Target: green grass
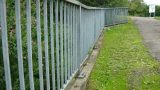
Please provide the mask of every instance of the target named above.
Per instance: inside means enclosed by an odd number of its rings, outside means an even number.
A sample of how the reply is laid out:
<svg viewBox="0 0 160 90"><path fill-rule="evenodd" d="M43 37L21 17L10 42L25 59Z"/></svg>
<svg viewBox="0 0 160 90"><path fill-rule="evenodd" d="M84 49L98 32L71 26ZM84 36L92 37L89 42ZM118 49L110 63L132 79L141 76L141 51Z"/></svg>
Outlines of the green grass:
<svg viewBox="0 0 160 90"><path fill-rule="evenodd" d="M152 57L149 53L147 47L146 49L142 42L142 37L141 37L137 28L130 19L129 22L130 23L112 27L104 32L104 35L102 47L98 56L97 60L90 77L88 84L87 90L160 90L160 66L159 62Z"/></svg>
<svg viewBox="0 0 160 90"><path fill-rule="evenodd" d="M160 17L154 17L155 19L160 20Z"/></svg>

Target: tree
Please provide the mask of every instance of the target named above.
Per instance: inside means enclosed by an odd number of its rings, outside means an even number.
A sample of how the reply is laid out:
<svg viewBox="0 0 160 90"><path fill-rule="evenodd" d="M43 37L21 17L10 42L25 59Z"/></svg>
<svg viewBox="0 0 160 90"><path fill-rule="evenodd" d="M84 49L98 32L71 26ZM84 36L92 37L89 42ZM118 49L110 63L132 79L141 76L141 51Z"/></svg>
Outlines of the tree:
<svg viewBox="0 0 160 90"><path fill-rule="evenodd" d="M130 15L143 16L147 16L148 14L148 6L142 1L144 0L131 0L129 3L129 7L128 5L129 9L129 13Z"/></svg>
<svg viewBox="0 0 160 90"><path fill-rule="evenodd" d="M128 6L128 0L78 0L81 2L86 5L91 6L104 7L124 7Z"/></svg>
<svg viewBox="0 0 160 90"><path fill-rule="evenodd" d="M106 8L111 7L129 7L129 13L130 15L143 16L148 16L148 6L142 1L144 0L78 0L81 2L86 5L90 6L101 7L108 7Z"/></svg>
<svg viewBox="0 0 160 90"><path fill-rule="evenodd" d="M156 16L160 16L160 6L156 6L156 13L155 11L156 15Z"/></svg>

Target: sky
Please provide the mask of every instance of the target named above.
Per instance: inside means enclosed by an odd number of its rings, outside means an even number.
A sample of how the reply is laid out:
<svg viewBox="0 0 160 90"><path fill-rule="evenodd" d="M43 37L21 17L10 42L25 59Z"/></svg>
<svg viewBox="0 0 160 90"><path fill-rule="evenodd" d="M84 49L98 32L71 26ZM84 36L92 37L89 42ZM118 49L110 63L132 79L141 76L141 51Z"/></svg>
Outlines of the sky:
<svg viewBox="0 0 160 90"><path fill-rule="evenodd" d="M144 0L145 3L149 5L150 4L160 5L160 0Z"/></svg>

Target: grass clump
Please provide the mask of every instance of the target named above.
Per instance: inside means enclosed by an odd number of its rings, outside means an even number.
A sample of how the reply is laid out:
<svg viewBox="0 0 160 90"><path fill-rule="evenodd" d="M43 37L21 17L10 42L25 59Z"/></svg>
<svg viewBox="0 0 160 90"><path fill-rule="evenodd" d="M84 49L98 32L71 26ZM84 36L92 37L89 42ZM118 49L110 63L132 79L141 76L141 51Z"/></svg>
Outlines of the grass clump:
<svg viewBox="0 0 160 90"><path fill-rule="evenodd" d="M141 37L137 28L131 20L129 20L129 23L112 27L104 32L103 44L98 57L95 65L91 74L88 84L88 88L87 90L134 90L159 90L160 88L160 67L159 62L152 57L149 53L147 47L146 49L142 42L142 37Z"/></svg>
<svg viewBox="0 0 160 90"><path fill-rule="evenodd" d="M160 17L154 17L154 19L160 20Z"/></svg>

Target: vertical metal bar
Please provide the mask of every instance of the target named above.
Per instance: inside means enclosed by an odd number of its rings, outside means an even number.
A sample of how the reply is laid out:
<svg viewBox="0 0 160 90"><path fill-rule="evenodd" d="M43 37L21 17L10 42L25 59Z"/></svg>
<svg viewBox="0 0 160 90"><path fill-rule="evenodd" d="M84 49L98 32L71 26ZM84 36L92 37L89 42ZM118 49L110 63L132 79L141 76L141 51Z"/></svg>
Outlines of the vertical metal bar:
<svg viewBox="0 0 160 90"><path fill-rule="evenodd" d="M71 72L71 7L69 3L68 5L68 57L69 71L69 78L70 80Z"/></svg>
<svg viewBox="0 0 160 90"><path fill-rule="evenodd" d="M68 3L67 6L67 52L68 56L67 54L68 60L68 80L70 76L70 37L69 39L70 35L70 31L69 33L70 29L70 25L69 27L70 23L70 7Z"/></svg>
<svg viewBox="0 0 160 90"><path fill-rule="evenodd" d="M97 42L98 30L98 26L99 28L98 22L99 18L98 20L98 14L96 9L95 11L96 19L95 24L96 22L96 40Z"/></svg>
<svg viewBox="0 0 160 90"><path fill-rule="evenodd" d="M74 53L73 55L74 49L74 5L72 5L72 33L71 37L72 41L72 54L71 52L72 58L72 75L74 71Z"/></svg>
<svg viewBox="0 0 160 90"><path fill-rule="evenodd" d="M103 21L104 19L103 23L103 27L105 27L105 9L103 9Z"/></svg>
<svg viewBox="0 0 160 90"><path fill-rule="evenodd" d="M64 3L64 56L65 60L64 58L65 62L65 83L67 83L67 59L68 61L67 56L67 28L66 21L67 17L66 19L66 12L67 14L66 9L66 3Z"/></svg>
<svg viewBox="0 0 160 90"><path fill-rule="evenodd" d="M79 45L80 41L80 34L81 36L80 31L80 8L79 10L80 6L78 6L77 9L77 16L76 14L77 17L77 21L76 19L77 23L77 33L76 31L77 37L77 43L76 41L77 45L77 69L79 68L79 64L78 66L79 62L80 58L81 58L80 49L80 43Z"/></svg>
<svg viewBox="0 0 160 90"><path fill-rule="evenodd" d="M86 43L85 41L86 45L86 52L85 59L88 54L89 42L89 38L88 34L89 32L88 28L89 24L89 10L86 9Z"/></svg>
<svg viewBox="0 0 160 90"><path fill-rule="evenodd" d="M104 28L105 26L105 8L103 11L104 15L103 13L104 17L103 16L104 20L103 18L104 21Z"/></svg>
<svg viewBox="0 0 160 90"><path fill-rule="evenodd" d="M0 16L1 24L0 22L2 30L2 36L1 34L2 38L2 41L3 55L4 68L5 74L6 88L8 90L12 90L11 78L10 71L10 65L9 58L8 43L8 39L7 28L6 13L6 0L0 0L0 5L1 11Z"/></svg>
<svg viewBox="0 0 160 90"><path fill-rule="evenodd" d="M83 60L81 63L82 65L82 62L83 62L86 57L86 52L87 54L86 50L87 52L87 46L88 42L86 41L88 41L87 34L88 30L87 29L87 21L88 17L87 16L87 12L85 8L84 13L85 11L84 18L85 22L84 26L85 28L83 32L84 36L85 34L84 39L84 55Z"/></svg>
<svg viewBox="0 0 160 90"><path fill-rule="evenodd" d="M77 9L76 11L77 7L75 5L74 8L74 13L75 11L74 16L74 57L75 55L74 62L74 73L76 69L76 63L77 65L76 61L77 63L76 59L77 61L76 57L76 53L78 53L76 51L77 47L76 44L77 46L76 40L77 42L77 36L76 38L77 34L76 36L77 28L77 20L76 22L77 18L76 19L77 15Z"/></svg>
<svg viewBox="0 0 160 90"><path fill-rule="evenodd" d="M77 30L78 26L77 28L78 23L76 22L78 22L77 15L78 17L77 7L76 5L75 10L75 34L74 32L75 36L75 71L77 68L77 47L78 49L77 44Z"/></svg>
<svg viewBox="0 0 160 90"><path fill-rule="evenodd" d="M110 25L111 21L111 17L110 13L111 13L109 8L106 12L108 17L107 16L106 19L107 21L107 17L109 22L108 25ZM107 14L107 12L108 12L108 13Z"/></svg>
<svg viewBox="0 0 160 90"><path fill-rule="evenodd" d="M85 14L86 12L85 19L85 32L84 30L85 36L85 55L83 61L86 57L88 52L87 52L89 40L88 35L88 29L87 31L88 27L88 18L89 18L88 14L88 10L86 8L85 10Z"/></svg>
<svg viewBox="0 0 160 90"><path fill-rule="evenodd" d="M70 45L70 52L71 50L70 55L71 59L70 57L71 61L70 64L71 62L71 71L70 75L72 75L73 71L73 54L72 56L73 52L73 36L72 38L73 34L72 36L73 32L73 7L74 6L70 5L71 12L69 13L71 14L70 19L70 25L71 23L70 28L71 26L70 31L70 41L71 39L70 43L71 47Z"/></svg>
<svg viewBox="0 0 160 90"><path fill-rule="evenodd" d="M113 16L114 20L114 26L116 24L117 20L117 14L116 16L117 12L117 10L118 9L114 8L114 18Z"/></svg>
<svg viewBox="0 0 160 90"><path fill-rule="evenodd" d="M24 76L24 72L23 67L24 69L23 64L23 58L22 54L23 56L22 51L22 44L21 40L22 42L21 35L21 23L20 8L20 0L15 0L15 5L16 3L15 7L16 11L16 32L17 42L17 46L18 60L18 64L19 74L20 84L20 88L21 90L25 90Z"/></svg>
<svg viewBox="0 0 160 90"><path fill-rule="evenodd" d="M93 34L92 39L92 46L94 46L94 14L92 9L92 19L91 20L92 24L91 28L92 26L92 36Z"/></svg>
<svg viewBox="0 0 160 90"><path fill-rule="evenodd" d="M92 10L92 22L91 20L92 24L92 32L93 34L92 43L94 47L94 34L95 36L94 27L94 18L95 20L94 15L94 10Z"/></svg>
<svg viewBox="0 0 160 90"><path fill-rule="evenodd" d="M94 15L94 43L96 43L96 33L97 35L96 30L96 15L95 10L93 11Z"/></svg>
<svg viewBox="0 0 160 90"><path fill-rule="evenodd" d="M78 57L81 55L78 53L79 51L78 47L79 49L78 44L79 40L78 39L79 35L78 37L79 24L79 8L80 7L76 6L76 21L75 19L76 23L76 33L75 31L76 35L76 43L75 41L76 45L76 69L78 69ZM80 34L80 33L79 32L79 34Z"/></svg>
<svg viewBox="0 0 160 90"><path fill-rule="evenodd" d="M42 57L42 48L41 44L42 46L41 41L41 27L40 14L40 0L36 0L36 11L37 25L37 34L38 48L38 58L39 72L39 78L40 86L40 90L43 90L44 89L43 82L43 70Z"/></svg>
<svg viewBox="0 0 160 90"><path fill-rule="evenodd" d="M74 20L73 18L74 22L74 38L73 36L74 42L74 53L73 51L74 55L74 73L76 69L76 28L77 24L76 17L76 6L74 6Z"/></svg>
<svg viewBox="0 0 160 90"><path fill-rule="evenodd" d="M125 8L122 9L123 13L123 23L125 23Z"/></svg>
<svg viewBox="0 0 160 90"><path fill-rule="evenodd" d="M85 25L85 23L84 19L85 21L84 16L84 9L82 9L82 23L81 21L82 25L81 33L82 37L81 36L82 40L82 48L81 46L82 50L82 52L81 52L82 54L82 58L80 63L80 65L83 59L84 55L83 51L84 53L84 46L83 48L84 44L83 46L84 42L84 38L85 36L83 32L85 28L84 23Z"/></svg>
<svg viewBox="0 0 160 90"><path fill-rule="evenodd" d="M75 70L75 47L76 49L75 44L75 25L76 27L75 20L75 6L73 6L73 73Z"/></svg>
<svg viewBox="0 0 160 90"><path fill-rule="evenodd" d="M122 18L123 12L122 14L122 9L120 7L120 23L122 23Z"/></svg>
<svg viewBox="0 0 160 90"><path fill-rule="evenodd" d="M125 22L124 21L124 8L121 8L121 14L122 12L121 17L122 19L121 23Z"/></svg>
<svg viewBox="0 0 160 90"><path fill-rule="evenodd" d="M80 12L78 14L80 15L77 16L78 20L77 23L78 21L78 25L77 38L77 50L78 48L77 53L78 59L77 66L78 70L80 67L81 53L82 49L81 48L81 6L80 4L79 9L77 9L77 12Z"/></svg>
<svg viewBox="0 0 160 90"><path fill-rule="evenodd" d="M31 29L31 1L29 0L27 0L27 40L28 54L28 58L29 72L30 88L32 90L34 90L34 84L33 71L32 58L32 42Z"/></svg>
<svg viewBox="0 0 160 90"><path fill-rule="evenodd" d="M56 90L55 81L55 67L54 54L54 30L53 32L54 28L53 25L54 27L53 20L53 0L50 0L50 30L51 38L50 36L51 44L51 56L52 70L52 90Z"/></svg>
<svg viewBox="0 0 160 90"><path fill-rule="evenodd" d="M126 19L128 23L128 18L127 17L129 13L128 14L128 9L127 7Z"/></svg>
<svg viewBox="0 0 160 90"><path fill-rule="evenodd" d="M89 35L91 32L90 41L90 48L92 48L93 44L92 45L93 41L92 42L93 38L93 30L92 26L93 28L92 22L93 24L92 20L93 14L92 15L92 10L90 10L90 17L91 15L89 22L90 20L90 26L89 24L90 31Z"/></svg>
<svg viewBox="0 0 160 90"><path fill-rule="evenodd" d="M113 26L114 24L114 20L115 14L114 16L115 9L113 8L112 7L111 11L112 23Z"/></svg>
<svg viewBox="0 0 160 90"><path fill-rule="evenodd" d="M124 10L124 22L126 22L126 17L127 19L126 15L127 17L127 9L126 8L122 10Z"/></svg>
<svg viewBox="0 0 160 90"><path fill-rule="evenodd" d="M99 32L101 29L101 10L99 10L100 14L99 12L100 16L100 27Z"/></svg>
<svg viewBox="0 0 160 90"><path fill-rule="evenodd" d="M59 69L60 71L59 67L60 65L59 64L59 59L60 61L59 56L59 22L58 9L59 11L58 5L58 3L59 5L58 0L56 0L55 10L56 18L55 16L56 20L56 65L57 71L56 69L57 73L57 89L60 90L60 74Z"/></svg>
<svg viewBox="0 0 160 90"><path fill-rule="evenodd" d="M84 20L83 24L84 22L83 27L84 25L83 34L84 34L83 37L84 35L83 42L83 51L84 49L83 53L84 51L82 62L81 60L81 65L82 63L85 58L86 52L85 53L86 49L86 46L85 48L86 44L86 31L85 33L86 29L86 18L87 20L86 15L86 10L84 8L84 12L83 15L84 13L83 17L84 15L83 20Z"/></svg>
<svg viewBox="0 0 160 90"><path fill-rule="evenodd" d="M125 24L125 17L126 19L125 14L126 16L125 12L125 8L122 9L123 13L123 21Z"/></svg>
<svg viewBox="0 0 160 90"><path fill-rule="evenodd" d="M112 21L112 25L114 25L114 19L115 13L114 15L115 9L113 7L111 13Z"/></svg>
<svg viewBox="0 0 160 90"><path fill-rule="evenodd" d="M44 32L45 46L45 62L46 74L46 78L47 90L50 90L50 82L49 69L49 61L48 48L48 26L47 13L47 0L44 0Z"/></svg>
<svg viewBox="0 0 160 90"><path fill-rule="evenodd" d="M64 46L63 41L63 1L61 1L60 6L60 25L61 23L60 28L60 38L61 42L60 40L61 44L60 42L61 47L60 45L61 49L60 52L61 50L60 54L61 52L61 66L60 64L61 68L61 86L63 89L64 79L64 70L62 69L64 69L63 65L64 67L64 63L63 50L63 44Z"/></svg>
<svg viewBox="0 0 160 90"><path fill-rule="evenodd" d="M89 24L89 31L90 29L89 34L91 34L90 37L89 50L92 46L92 36L93 34L91 25L92 25L91 19L92 21L92 16L91 11L92 11L91 9L89 13L90 15L89 22L90 26Z"/></svg>
<svg viewBox="0 0 160 90"><path fill-rule="evenodd" d="M80 28L81 34L81 53L82 57L81 55L80 66L83 59L84 53L83 54L84 50L83 48L84 38L84 32L83 34L84 26L84 9L81 9L81 14L82 12L81 17L81 22L80 20L81 26L81 30Z"/></svg>
<svg viewBox="0 0 160 90"><path fill-rule="evenodd" d="M70 57L70 76L71 78L72 70L72 54L71 56L72 52L72 5L70 5L70 37L69 35L70 43L70 53L69 51Z"/></svg>
<svg viewBox="0 0 160 90"><path fill-rule="evenodd" d="M78 69L77 68L77 41L76 43L77 39L77 6L75 6L75 10L73 11L75 11L74 18L74 23L75 21L74 25L75 23L74 36L75 36L74 39L74 44L75 42L74 47L75 47L74 50L75 48L74 52L75 58L74 60L75 64L73 65L75 65L74 70Z"/></svg>
<svg viewBox="0 0 160 90"><path fill-rule="evenodd" d="M90 30L88 34L92 34L88 36L90 37L89 49L89 51L92 46L92 36L93 34L91 25L92 25L91 19L92 21L92 16L91 11L93 10L90 10L89 15L90 15L89 22L89 30Z"/></svg>
<svg viewBox="0 0 160 90"><path fill-rule="evenodd" d="M81 63L81 65L84 60L86 56L86 54L87 42L86 43L87 39L86 36L87 38L87 28L86 30L87 24L87 17L86 8L84 11L84 20L85 24L84 22L84 28L83 32L84 36L84 44L83 42L84 46L83 49L84 47L84 55L83 59ZM85 33L85 31L86 31L86 32Z"/></svg>
<svg viewBox="0 0 160 90"><path fill-rule="evenodd" d="M83 28L84 26L83 33L83 57L81 63L81 65L85 57L86 51L85 53L86 46L85 48L86 44L85 41L86 43L86 32L85 34L86 28L86 12L84 8L83 13L84 11L83 16L83 21L84 19L83 24Z"/></svg>
<svg viewBox="0 0 160 90"><path fill-rule="evenodd" d="M84 32L83 34L84 28L84 23L83 19L84 21L84 8L83 10L81 6L80 11L80 25L81 39L81 59L79 65L80 63L80 66L83 59L84 55L83 51L84 53L84 47L83 49L84 44L83 46L84 40ZM81 22L83 21L83 23Z"/></svg>
<svg viewBox="0 0 160 90"><path fill-rule="evenodd" d="M86 14L87 12L86 17L86 45L87 43L86 47L87 45L86 50L86 56L84 57L86 57L88 53L89 43L89 41L90 43L88 34L89 32L89 23L90 25L89 21L89 17L90 19L89 14L89 10L86 9Z"/></svg>
<svg viewBox="0 0 160 90"><path fill-rule="evenodd" d="M86 56L87 56L89 49L90 45L89 47L90 41L90 36L92 35L89 35L90 30L89 26L90 24L89 19L90 21L90 15L89 14L90 10L87 10L87 15L88 13L87 18L88 16L87 21L89 23L86 24L87 28L87 36L86 34L88 41L86 41L87 43L87 49L86 52L87 50Z"/></svg>

